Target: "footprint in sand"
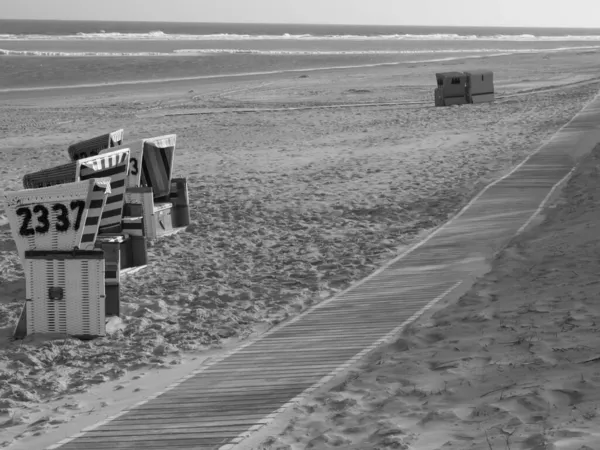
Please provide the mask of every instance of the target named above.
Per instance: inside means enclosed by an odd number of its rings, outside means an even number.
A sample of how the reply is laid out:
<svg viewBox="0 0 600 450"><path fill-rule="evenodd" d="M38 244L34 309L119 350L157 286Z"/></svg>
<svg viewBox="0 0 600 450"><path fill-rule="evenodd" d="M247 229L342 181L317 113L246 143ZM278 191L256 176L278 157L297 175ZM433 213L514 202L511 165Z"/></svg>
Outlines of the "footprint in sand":
<svg viewBox="0 0 600 450"><path fill-rule="evenodd" d="M16 245L13 239L0 239L0 252L3 252L16 251Z"/></svg>

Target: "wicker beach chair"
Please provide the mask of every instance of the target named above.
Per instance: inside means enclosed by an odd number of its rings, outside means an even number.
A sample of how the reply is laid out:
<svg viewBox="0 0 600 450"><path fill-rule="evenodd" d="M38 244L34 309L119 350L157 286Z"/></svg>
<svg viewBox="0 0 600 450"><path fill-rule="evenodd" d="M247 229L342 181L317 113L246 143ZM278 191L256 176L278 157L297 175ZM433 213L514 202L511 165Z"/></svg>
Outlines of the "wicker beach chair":
<svg viewBox="0 0 600 450"><path fill-rule="evenodd" d="M32 189L97 178L110 177L111 193L109 197L100 222L100 233L117 233L121 231L121 227L124 197L129 165L129 148L113 150L99 155L81 159L56 167L25 175L23 179L23 184L26 189Z"/></svg>
<svg viewBox="0 0 600 450"><path fill-rule="evenodd" d="M73 144L68 147L68 153L71 160L73 161L92 156L99 155L100 151L109 148L120 146L123 140L124 130L120 129L113 132L92 138Z"/></svg>

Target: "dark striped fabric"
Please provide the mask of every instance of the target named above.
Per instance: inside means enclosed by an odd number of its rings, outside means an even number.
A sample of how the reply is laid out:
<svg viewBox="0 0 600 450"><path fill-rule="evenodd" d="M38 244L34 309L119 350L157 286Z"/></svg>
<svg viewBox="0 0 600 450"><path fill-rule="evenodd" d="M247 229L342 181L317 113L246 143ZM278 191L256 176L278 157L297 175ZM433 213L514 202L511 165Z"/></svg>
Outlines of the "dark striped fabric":
<svg viewBox="0 0 600 450"><path fill-rule="evenodd" d="M154 198L168 196L170 191L176 141L176 135L167 135L148 139L144 141L141 178L141 186L145 186L152 187Z"/></svg>
<svg viewBox="0 0 600 450"><path fill-rule="evenodd" d="M87 214L85 219L83 231L81 239L81 249L90 249L94 248L99 229L101 216L107 200L107 196L106 192L111 190L99 185L95 185L93 190L87 201L86 210Z"/></svg>
<svg viewBox="0 0 600 450"><path fill-rule="evenodd" d="M114 284L112 285L119 284L120 277L121 257L121 246L124 245L124 238L121 236L99 236L96 243L96 248L102 249L104 251L105 261L105 281L107 285Z"/></svg>
<svg viewBox="0 0 600 450"><path fill-rule="evenodd" d="M79 179L84 180L94 178L110 177L111 181L110 185L111 191L106 201L100 221L100 233L119 233L121 230L121 226L125 189L125 182L129 165L129 149L120 149L115 151L84 159L77 161Z"/></svg>
<svg viewBox="0 0 600 450"><path fill-rule="evenodd" d="M124 130L121 129L116 131L92 138L70 145L68 149L68 153L71 160L75 161L80 159L98 155L100 151L111 147L115 147L121 144L123 139Z"/></svg>
<svg viewBox="0 0 600 450"><path fill-rule="evenodd" d="M169 200L173 205L172 219L174 228L184 227L190 224L189 199L187 185L187 178L176 178L171 180L171 189L169 197Z"/></svg>

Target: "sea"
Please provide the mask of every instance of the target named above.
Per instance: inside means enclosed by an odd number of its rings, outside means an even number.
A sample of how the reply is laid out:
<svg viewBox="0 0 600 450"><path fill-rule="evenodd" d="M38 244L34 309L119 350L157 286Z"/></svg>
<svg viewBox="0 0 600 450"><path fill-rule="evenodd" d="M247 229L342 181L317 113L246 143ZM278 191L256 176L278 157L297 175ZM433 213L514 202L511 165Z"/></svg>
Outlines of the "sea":
<svg viewBox="0 0 600 450"><path fill-rule="evenodd" d="M148 58L169 58L170 65L179 67L179 72L155 69L156 64L144 66L144 70L155 71L155 76L211 76L320 68L369 65L398 62L439 61L461 58L513 53L552 52L600 49L600 29L467 27L328 25L300 24L134 22L109 21L0 20L0 72L5 68L4 77L0 74L0 87L28 83L28 78L20 75L27 70L20 67L19 60L28 67L35 67L39 59L42 65L50 59L64 59L73 74L86 65L85 60L102 58L107 74L119 80L128 80L125 68ZM63 78L48 79L48 73L29 78L33 84L64 82ZM93 65L96 73L99 62ZM95 80L100 76L95 74L91 77Z"/></svg>

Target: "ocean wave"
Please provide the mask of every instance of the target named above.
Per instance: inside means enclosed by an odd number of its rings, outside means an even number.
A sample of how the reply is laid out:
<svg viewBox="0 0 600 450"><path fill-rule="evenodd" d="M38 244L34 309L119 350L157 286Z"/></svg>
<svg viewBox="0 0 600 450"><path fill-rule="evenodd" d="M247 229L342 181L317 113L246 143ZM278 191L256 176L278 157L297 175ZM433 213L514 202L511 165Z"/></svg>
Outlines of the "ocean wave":
<svg viewBox="0 0 600 450"><path fill-rule="evenodd" d="M0 56L36 56L59 57L116 57L121 56L125 57L134 56L166 56L173 55L173 53L149 52L74 52L58 51L36 50L16 50L0 49Z"/></svg>
<svg viewBox="0 0 600 450"><path fill-rule="evenodd" d="M91 40L174 40L197 41L224 40L232 41L241 40L346 40L365 41L384 40L443 41L517 41L521 42L560 41L600 41L600 35L584 35L538 36L530 34L511 35L507 34L485 35L437 34L400 34L378 35L321 35L299 34L265 35L237 34L209 34L201 35L179 34L168 34L159 30L146 33L123 33L115 32L81 33L66 35L30 35L0 34L0 40Z"/></svg>
<svg viewBox="0 0 600 450"><path fill-rule="evenodd" d="M60 51L36 50L16 50L0 49L0 56L33 56L56 57L105 57L166 56L221 55L225 54L238 55L291 56L355 56L366 55L381 56L431 54L487 54L498 53L500 49L487 48L461 49L434 49L412 50L364 50L332 51L308 50L271 50L210 48L200 49L177 49L172 52L76 52ZM580 50L599 50L600 46L587 45L589 46L565 47L560 47L544 49L503 49L500 51L512 53L553 52Z"/></svg>
<svg viewBox="0 0 600 450"><path fill-rule="evenodd" d="M482 53L494 53L501 50L497 48L474 48L472 49L433 49L411 50L344 50L336 51L304 50L265 50L243 49L180 49L174 50L174 54L245 54L268 55L322 55L326 56L347 55L351 56L362 55L402 55L425 54L446 54L467 53L471 54ZM565 47L561 47L545 49L543 51L562 51L571 50L600 49L600 46L587 45L589 46ZM519 53L539 52L541 49L500 49L504 52Z"/></svg>

